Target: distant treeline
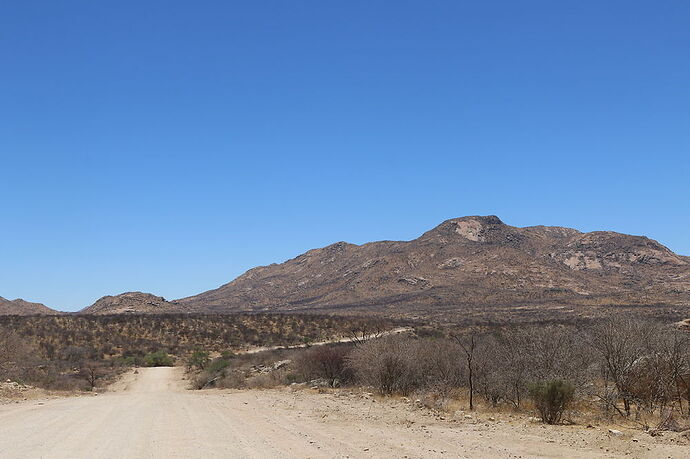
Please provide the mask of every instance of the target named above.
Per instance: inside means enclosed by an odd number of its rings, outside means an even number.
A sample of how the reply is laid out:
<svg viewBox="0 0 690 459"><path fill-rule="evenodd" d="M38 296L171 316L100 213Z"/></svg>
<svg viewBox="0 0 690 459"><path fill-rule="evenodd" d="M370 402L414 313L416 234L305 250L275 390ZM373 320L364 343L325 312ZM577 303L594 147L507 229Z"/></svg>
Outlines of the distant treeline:
<svg viewBox="0 0 690 459"><path fill-rule="evenodd" d="M330 339L337 336L347 336L351 330L365 328L373 319L350 317L337 317L321 315L251 314L213 315L167 314L147 315L115 315L93 316L77 315L55 316L0 316L0 327L13 331L22 338L34 344L45 358L50 360L60 358L65 349L73 347L83 348L90 358L101 359L116 356L140 355L161 350L176 355L184 354L195 349L219 352L253 346L271 346L292 345Z"/></svg>
<svg viewBox="0 0 690 459"><path fill-rule="evenodd" d="M148 366L173 365L177 359L197 351L227 353L254 346L283 346L303 344L354 335L354 331L386 328L389 324L378 320L350 317L334 317L322 315L250 314L220 315L150 315L126 315L0 316L0 380L11 380L53 389L88 390L103 384L131 365Z"/></svg>

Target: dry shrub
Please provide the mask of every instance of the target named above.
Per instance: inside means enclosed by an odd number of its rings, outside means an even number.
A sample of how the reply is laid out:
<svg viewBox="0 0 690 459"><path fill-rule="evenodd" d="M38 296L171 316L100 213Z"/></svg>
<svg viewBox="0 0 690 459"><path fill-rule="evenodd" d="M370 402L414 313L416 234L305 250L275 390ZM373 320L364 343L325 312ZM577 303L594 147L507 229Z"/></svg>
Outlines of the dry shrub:
<svg viewBox="0 0 690 459"><path fill-rule="evenodd" d="M386 337L368 341L357 347L351 354L348 359L349 364L353 369L358 380L365 385L371 386L383 394L389 394L396 393L407 394L420 386L420 379L419 368L411 355L413 350L413 341L407 338L397 337Z"/></svg>
<svg viewBox="0 0 690 459"><path fill-rule="evenodd" d="M451 389L458 386L462 378L462 370L456 346L448 340L440 339L419 340L401 336L390 336L366 342L353 350L348 359L349 364L354 371L358 381L374 388L382 394L407 394L420 389L432 389L445 396L449 394Z"/></svg>
<svg viewBox="0 0 690 459"><path fill-rule="evenodd" d="M227 372L225 376L216 383L216 387L220 388L233 389L242 389L247 387L247 379L242 372L234 371L230 371L232 372Z"/></svg>
<svg viewBox="0 0 690 459"><path fill-rule="evenodd" d="M591 354L579 331L573 328L554 326L530 326L503 330L496 334L481 336L478 341L475 372L476 376L476 390L489 403L495 406L501 403L508 403L518 410L527 394L530 384L551 380L564 380L574 385L577 392L583 392L592 380L593 368Z"/></svg>
<svg viewBox="0 0 690 459"><path fill-rule="evenodd" d="M12 379L13 380L27 380L30 375L31 369L36 363L35 351L30 344L16 333L4 327L0 327L0 380Z"/></svg>
<svg viewBox="0 0 690 459"><path fill-rule="evenodd" d="M414 396L421 406L431 410L442 411L448 411L452 399L447 395L442 394L435 390L431 389L432 390L423 390L415 393Z"/></svg>
<svg viewBox="0 0 690 459"><path fill-rule="evenodd" d="M319 346L311 348L300 353L296 359L296 373L304 380L323 379L328 381L329 385L334 386L352 381L352 370L347 364L347 358L352 348L350 345L333 345L331 346Z"/></svg>
<svg viewBox="0 0 690 459"><path fill-rule="evenodd" d="M423 339L414 341L412 358L418 368L417 372L422 378L419 384L420 388L430 393L445 404L445 399L451 396L458 388L463 386L467 375L466 369L463 365L464 361L461 356L461 349L457 342L446 339Z"/></svg>
<svg viewBox="0 0 690 459"><path fill-rule="evenodd" d="M217 374L207 371L203 371L195 376L192 380L191 387L198 390L203 389L210 387L218 387L219 381L223 379L222 375Z"/></svg>
<svg viewBox="0 0 690 459"><path fill-rule="evenodd" d="M89 385L87 381L74 375L64 374L52 374L43 379L40 384L44 388L57 391L65 391L69 392L74 391L88 391Z"/></svg>
<svg viewBox="0 0 690 459"><path fill-rule="evenodd" d="M285 384L287 372L278 370L273 372L255 375L250 377L245 380L245 387L252 389L265 389L274 388Z"/></svg>
<svg viewBox="0 0 690 459"><path fill-rule="evenodd" d="M206 365L206 369L192 377L192 387L198 389L211 387L220 388L268 388L295 382L296 378L291 362L305 350L299 349L278 349L259 353L230 355L227 354L223 357L216 358ZM273 368L277 362L283 362L283 368Z"/></svg>
<svg viewBox="0 0 690 459"><path fill-rule="evenodd" d="M640 417L642 410L652 414L656 409L662 412L668 407L675 405L682 411L683 401L687 399L690 411L690 343L687 333L665 328L656 322L621 316L615 316L602 321L595 328L589 342L597 357L602 376L606 383L601 398L607 410L612 410L626 416L630 416L634 407L636 419ZM617 405L622 402L622 411Z"/></svg>

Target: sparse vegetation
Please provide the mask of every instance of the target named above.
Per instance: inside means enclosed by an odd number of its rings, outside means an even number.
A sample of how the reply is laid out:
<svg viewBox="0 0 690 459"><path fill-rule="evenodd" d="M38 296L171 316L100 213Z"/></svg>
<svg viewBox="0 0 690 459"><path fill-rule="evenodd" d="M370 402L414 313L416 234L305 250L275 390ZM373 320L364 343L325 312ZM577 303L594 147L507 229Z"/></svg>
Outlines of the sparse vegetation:
<svg viewBox="0 0 690 459"><path fill-rule="evenodd" d="M167 352L163 351L156 351L158 352L149 353L144 356L144 360L145 366L149 367L172 366L174 365L174 358L170 356Z"/></svg>
<svg viewBox="0 0 690 459"><path fill-rule="evenodd" d="M348 335L353 329L370 328L368 319L301 315L240 314L236 315L134 315L92 316L0 316L0 378L24 381L46 388L65 390L90 390L106 382L126 368L133 366L174 366L176 357L186 362L190 370L207 372L215 378L228 366L234 350L257 346L276 346L299 345L307 341L319 341ZM221 356L212 359L211 354Z"/></svg>
<svg viewBox="0 0 690 459"><path fill-rule="evenodd" d="M189 357L187 360L187 369L192 370L196 369L199 370L204 370L211 360L207 351L195 350Z"/></svg>
<svg viewBox="0 0 690 459"><path fill-rule="evenodd" d="M30 378L31 367L36 363L34 352L29 342L21 337L15 332L7 328L0 328L0 382L7 379L20 380L25 380Z"/></svg>
<svg viewBox="0 0 690 459"><path fill-rule="evenodd" d="M348 357L349 366L353 369L357 381L373 388L382 394L408 394L418 390L429 390L446 396L455 388L460 387L465 374L463 363L460 357L460 349L456 343L448 339L415 339L408 336L391 336L372 340L357 346Z"/></svg>
<svg viewBox="0 0 690 459"><path fill-rule="evenodd" d="M433 407L443 407L452 399L463 400L468 409L475 408L478 399L487 407L537 411L543 422L553 424L562 422L571 406L575 404L586 411L603 407L602 415L639 419L658 419L670 411L675 417L688 416L688 381L690 373L690 346L687 333L649 321L614 316L597 327L586 329L570 326L534 326L465 332L446 337L424 332L425 337L410 335L382 336L345 345L318 346L286 353L267 353L239 356L217 370L202 372L204 382L196 387L265 387L278 384L303 383L313 386L359 385L373 389L383 395L399 394L434 400Z"/></svg>
<svg viewBox="0 0 690 459"><path fill-rule="evenodd" d="M219 352L256 346L278 346L303 344L306 340L313 342L349 335L352 329L366 328L373 319L311 315L259 314L205 315L182 314L144 315L131 315L122 314L97 316L0 316L0 325L12 330L25 339L34 343L46 357L75 346L97 358L140 356L161 350L180 356L199 350L211 352Z"/></svg>
<svg viewBox="0 0 690 459"><path fill-rule="evenodd" d="M451 400L462 400L468 409L483 406L525 411L534 408L545 423L560 423L572 405L591 410L599 408L605 416L629 419L648 427L655 420L690 417L690 340L687 333L653 321L620 316L611 317L587 328L568 325L546 325L485 329L453 330L422 327L419 333L386 336L378 322L360 319L297 315L175 316L75 316L0 317L0 378L33 382L39 386L63 389L94 389L128 366L166 366L181 362L191 374L196 388L222 387L250 388L299 383L312 387L363 386L382 394L414 395L440 409ZM292 349L277 349L256 353L244 353L243 348L259 344L302 345L305 340L313 342L347 336L353 342Z"/></svg>

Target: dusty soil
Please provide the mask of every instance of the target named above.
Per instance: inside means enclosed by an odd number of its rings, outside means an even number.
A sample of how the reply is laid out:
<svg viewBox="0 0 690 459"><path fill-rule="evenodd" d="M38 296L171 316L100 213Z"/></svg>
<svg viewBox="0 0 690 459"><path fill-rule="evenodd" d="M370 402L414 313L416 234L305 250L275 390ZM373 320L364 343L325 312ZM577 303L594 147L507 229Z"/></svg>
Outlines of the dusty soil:
<svg viewBox="0 0 690 459"><path fill-rule="evenodd" d="M0 405L12 403L18 403L22 401L44 398L52 397L50 393L42 389L10 381L0 382Z"/></svg>
<svg viewBox="0 0 690 459"><path fill-rule="evenodd" d="M638 431L623 432L622 436L611 436L605 426L591 429L581 426L542 426L521 418L498 418L492 422L487 415L444 417L402 400L381 399L368 395L343 391L320 394L310 390L188 391L180 368L151 368L129 373L105 394L47 400L29 400L16 404L0 406L0 452L2 457L101 458L130 457L164 458L175 457L295 457L306 458L329 457L619 457L688 457L690 445L676 433L655 438Z"/></svg>

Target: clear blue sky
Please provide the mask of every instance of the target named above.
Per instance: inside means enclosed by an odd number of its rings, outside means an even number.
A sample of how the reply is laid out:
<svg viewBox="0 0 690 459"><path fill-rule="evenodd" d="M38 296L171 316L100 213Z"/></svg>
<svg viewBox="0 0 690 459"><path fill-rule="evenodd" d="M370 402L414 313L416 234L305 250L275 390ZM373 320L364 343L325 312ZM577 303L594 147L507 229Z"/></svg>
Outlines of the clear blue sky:
<svg viewBox="0 0 690 459"><path fill-rule="evenodd" d="M515 226L545 224L646 235L690 256L690 1L324 1L25 1L3 2L0 11L0 296L38 301L62 310L81 309L103 295L139 289L174 299L217 287L256 265L283 261L309 249L342 240L358 243L382 239L411 239L446 219L462 215L495 214Z"/></svg>

